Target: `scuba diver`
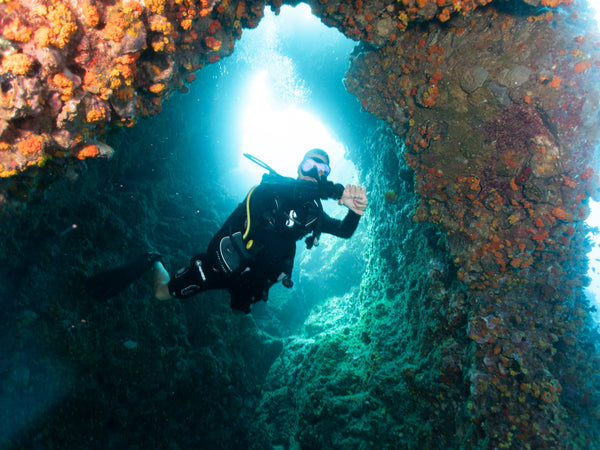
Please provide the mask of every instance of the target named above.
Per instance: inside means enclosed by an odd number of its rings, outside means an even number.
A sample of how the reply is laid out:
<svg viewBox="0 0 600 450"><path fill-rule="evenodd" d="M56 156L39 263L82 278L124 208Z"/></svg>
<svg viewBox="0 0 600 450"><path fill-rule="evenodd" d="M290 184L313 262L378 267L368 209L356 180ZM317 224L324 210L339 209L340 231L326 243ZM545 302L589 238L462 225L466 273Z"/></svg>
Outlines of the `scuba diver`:
<svg viewBox="0 0 600 450"><path fill-rule="evenodd" d="M312 149L306 153L298 168L298 179L283 177L257 158L244 153L248 158L270 172L262 177L261 183L250 190L243 202L239 204L210 242L206 252L192 257L189 265L180 269L171 277L160 260L160 254L148 253L122 268L113 269L88 280L88 291L97 297L107 298L119 292L150 267L154 268L153 279L154 294L157 299L186 298L210 289L227 289L231 294L231 309L249 313L251 304L262 300L267 301L269 288L278 281L290 289L293 285L291 278L296 248L296 241L310 234L305 240L308 249L317 246L322 232L349 239L356 229L368 203L365 187L336 184L326 179L331 172L328 153L320 149ZM321 200L334 199L349 209L343 220L335 219L324 213ZM108 278L123 280L120 286L109 288Z"/></svg>

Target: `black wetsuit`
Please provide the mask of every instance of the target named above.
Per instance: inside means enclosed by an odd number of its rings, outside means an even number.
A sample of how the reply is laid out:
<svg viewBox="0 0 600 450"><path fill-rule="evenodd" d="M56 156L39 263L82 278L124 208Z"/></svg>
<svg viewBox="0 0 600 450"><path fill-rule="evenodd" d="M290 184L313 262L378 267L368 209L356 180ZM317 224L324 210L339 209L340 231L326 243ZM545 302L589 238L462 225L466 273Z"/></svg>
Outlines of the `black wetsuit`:
<svg viewBox="0 0 600 450"><path fill-rule="evenodd" d="M228 289L231 295L231 307L249 313L251 304L263 299L267 300L269 288L285 273L284 284L291 286L289 279L292 271L297 241L312 232L306 243L309 249L322 232L345 238L351 237L358 225L360 216L350 210L342 221L332 218L323 211L321 199L340 199L344 186L327 181L318 183L272 175L265 175L260 185L254 188L230 216L208 245L207 252L193 257L190 266L183 268L176 273L169 284L169 291L173 297L185 298L209 289ZM250 223L248 223L248 209L250 213Z"/></svg>

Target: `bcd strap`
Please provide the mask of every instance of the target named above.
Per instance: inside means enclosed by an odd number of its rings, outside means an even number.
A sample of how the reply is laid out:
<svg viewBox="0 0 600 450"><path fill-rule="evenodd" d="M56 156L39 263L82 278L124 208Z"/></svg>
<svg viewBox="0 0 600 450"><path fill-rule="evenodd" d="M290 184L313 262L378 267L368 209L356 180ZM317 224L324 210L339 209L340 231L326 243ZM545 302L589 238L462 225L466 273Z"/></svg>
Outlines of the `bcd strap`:
<svg viewBox="0 0 600 450"><path fill-rule="evenodd" d="M317 203L320 210L321 211L317 219L317 222L314 229L312 233L309 237L305 239L306 247L310 250L314 246L319 246L319 240L321 232L321 226L322 222L321 217L323 213L322 203L320 199L317 199Z"/></svg>

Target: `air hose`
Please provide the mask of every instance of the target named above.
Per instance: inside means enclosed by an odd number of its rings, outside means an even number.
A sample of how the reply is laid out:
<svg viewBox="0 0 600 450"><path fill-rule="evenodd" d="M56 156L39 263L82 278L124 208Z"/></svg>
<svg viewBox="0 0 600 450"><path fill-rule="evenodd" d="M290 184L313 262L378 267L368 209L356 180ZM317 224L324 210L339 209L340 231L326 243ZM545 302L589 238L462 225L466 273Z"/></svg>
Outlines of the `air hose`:
<svg viewBox="0 0 600 450"><path fill-rule="evenodd" d="M251 224L250 207L250 199L253 192L256 188L258 186L254 186L249 192L247 196L246 202L246 206L247 224L246 229L242 237L244 241L248 236L250 231ZM253 239L250 239L246 244L246 249L248 250L252 247L253 243Z"/></svg>

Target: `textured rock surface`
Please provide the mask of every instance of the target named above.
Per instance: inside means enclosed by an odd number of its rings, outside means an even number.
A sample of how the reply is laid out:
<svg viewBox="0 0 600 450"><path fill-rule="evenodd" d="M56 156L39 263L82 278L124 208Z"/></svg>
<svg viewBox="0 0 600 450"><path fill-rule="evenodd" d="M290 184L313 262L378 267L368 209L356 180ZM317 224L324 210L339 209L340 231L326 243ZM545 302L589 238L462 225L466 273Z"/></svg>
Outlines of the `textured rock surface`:
<svg viewBox="0 0 600 450"><path fill-rule="evenodd" d="M139 117L161 112L161 102L175 90L187 91L185 84L195 80L194 71L231 53L234 40L240 37L242 27L254 27L262 16L265 3L199 1L191 0L176 1L154 0L146 2L130 0L112 2L90 1L75 2L59 0L36 2L10 0L0 4L0 48L2 52L0 71L1 90L0 99L0 176L7 177L34 165L43 165L50 158L103 156L97 140L106 124L132 126Z"/></svg>
<svg viewBox="0 0 600 450"><path fill-rule="evenodd" d="M350 90L358 95L364 106L389 123L398 134L405 136L404 158L415 173L415 189L421 198L414 220L437 224L447 242L449 255L458 269L457 278L469 288L456 306L457 291L447 297L451 309L442 316L449 324L458 312L468 317L467 335L473 342L465 360L449 368L438 362L439 379L449 379L458 368L471 393L461 408L473 423L459 432L468 442L489 445L560 445L565 442L591 442L590 431L598 418L591 410L583 415L595 420L572 425L568 418L580 415L587 402L588 386L598 368L598 358L588 351L587 303L581 290L586 283L584 227L583 220L589 215L586 199L596 191L594 148L598 145L598 90L592 80L597 72L597 35L580 34L582 21L574 11L545 12L537 16L518 16L492 9L476 10L469 18L457 17L449 21L447 29L427 24L419 33L406 33L392 45L356 57L346 82ZM441 350L448 346L444 338L435 346Z"/></svg>
<svg viewBox="0 0 600 450"><path fill-rule="evenodd" d="M311 1L314 13L353 39L365 41L356 52L344 83L365 109L387 123L352 151L371 192L369 266L357 298L333 299L323 308L337 311L327 321L313 317L305 324L305 338L289 338L263 385L270 364L282 345L260 334L251 323L228 315L223 296L210 297L219 305L160 309L144 300L115 321L110 308L79 301L81 284L70 280L67 296L62 284L47 286L48 274L61 271L43 250L62 250L55 240L72 238L64 218L90 216L102 204L87 233L106 227L115 234L138 234L148 239L181 222L144 223L146 215L187 218L190 232L215 229L219 217L206 217L199 225L178 195L186 192L185 178L171 175L144 188L135 177L163 156L137 154L86 170L86 158L113 154L105 131L160 112L162 100L194 79L194 70L231 52L242 27L254 27L262 15L264 2L159 1L55 2L1 2L0 157L6 237L2 245L4 299L23 283L35 292L54 292L49 305L38 311L31 297L13 299L19 320L5 323L4 347L48 341L41 358L19 352L0 363L9 407L23 398L35 405L37 380L50 380L44 407L65 396L57 379L69 380L81 395L69 396L56 418L41 420L29 443L70 441L73 446L86 446L90 436L106 448L133 444L150 446L159 429L184 448L196 445L310 448L562 448L572 445L588 449L598 445L600 362L588 304L584 297L587 201L597 190L595 147L598 143L598 35L592 33L585 4L555 1L505 2L419 1ZM94 269L92 243L87 241L76 254L63 254L65 266ZM89 398L108 418L81 432L91 405L78 398ZM177 184L179 191L162 204L155 192ZM162 326L146 330L137 322L139 313ZM106 253L119 255L117 242L104 241ZM73 190L79 172L90 179ZM168 242L165 248L184 248L181 242ZM250 345L260 357L248 359ZM10 426L26 421L16 414ZM56 364L55 353L69 364Z"/></svg>

